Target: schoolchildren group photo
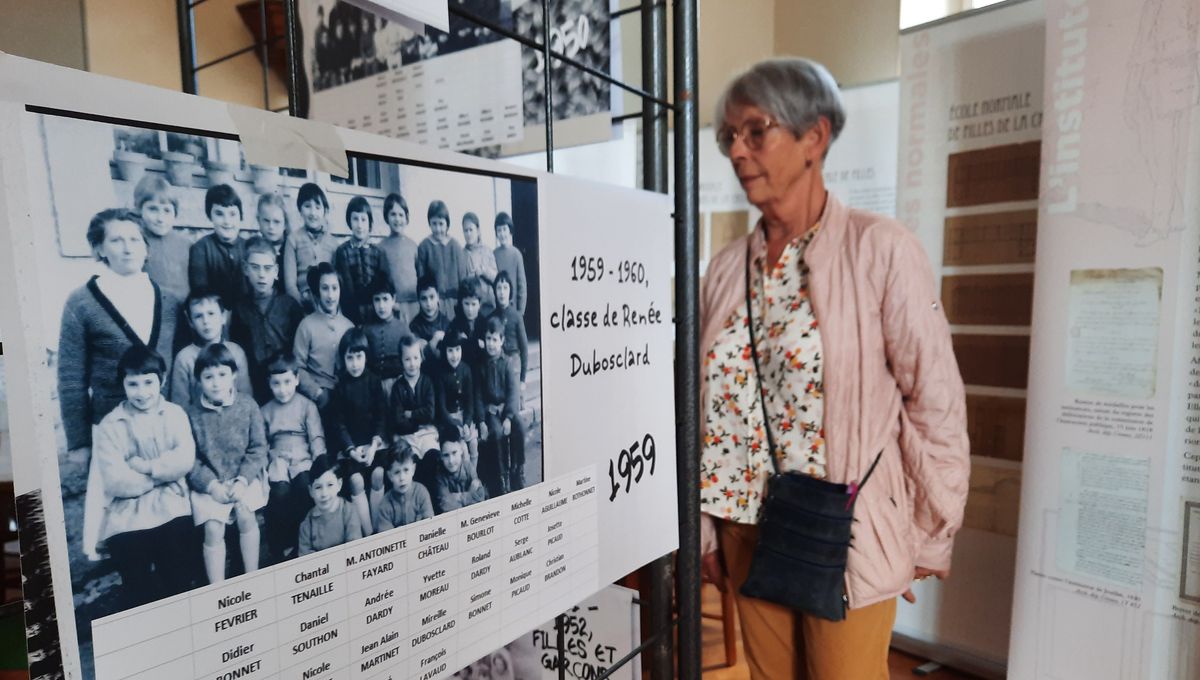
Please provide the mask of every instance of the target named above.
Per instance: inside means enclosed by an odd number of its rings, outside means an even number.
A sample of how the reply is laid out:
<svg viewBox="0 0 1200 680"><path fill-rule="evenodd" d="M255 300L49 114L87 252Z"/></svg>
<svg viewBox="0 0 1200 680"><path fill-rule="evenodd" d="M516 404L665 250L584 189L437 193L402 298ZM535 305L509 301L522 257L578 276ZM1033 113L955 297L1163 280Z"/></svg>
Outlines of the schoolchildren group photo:
<svg viewBox="0 0 1200 680"><path fill-rule="evenodd" d="M179 228L181 191L158 172L146 172L134 186L130 204L98 211L86 226L88 243L101 268L68 296L62 312L57 361L58 392L68 456L85 462L87 474L80 547L90 562L110 561L122 582L116 612L515 491L541 479L526 479L526 449L531 422L524 403L531 367L525 308L537 285L527 279L525 255L513 245L514 219L504 210L485 221L472 212L454 214L448 199L411 207L402 192L389 193L380 206L356 194L334 215L327 187L311 181L257 196L221 182L203 190L206 224ZM430 235L418 243L407 235L416 219L427 223ZM343 240L330 233L333 220L343 220L351 236ZM496 247L483 244L483 230L493 230ZM387 237L373 236L377 223L387 227ZM450 234L455 221L465 243ZM194 241L195 227L209 228Z"/></svg>

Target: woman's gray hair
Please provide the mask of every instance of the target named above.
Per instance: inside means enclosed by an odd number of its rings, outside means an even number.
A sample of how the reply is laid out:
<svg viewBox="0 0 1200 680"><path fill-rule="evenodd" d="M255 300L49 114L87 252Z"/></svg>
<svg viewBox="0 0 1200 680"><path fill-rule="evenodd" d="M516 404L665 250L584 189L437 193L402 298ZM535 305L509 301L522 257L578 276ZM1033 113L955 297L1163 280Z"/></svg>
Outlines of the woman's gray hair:
<svg viewBox="0 0 1200 680"><path fill-rule="evenodd" d="M808 130L823 116L829 120L831 128L831 142L837 138L845 124L846 116L837 82L824 66L812 60L796 57L784 57L760 62L735 78L726 88L717 103L715 120L720 123L734 106L750 106L760 108L797 136Z"/></svg>

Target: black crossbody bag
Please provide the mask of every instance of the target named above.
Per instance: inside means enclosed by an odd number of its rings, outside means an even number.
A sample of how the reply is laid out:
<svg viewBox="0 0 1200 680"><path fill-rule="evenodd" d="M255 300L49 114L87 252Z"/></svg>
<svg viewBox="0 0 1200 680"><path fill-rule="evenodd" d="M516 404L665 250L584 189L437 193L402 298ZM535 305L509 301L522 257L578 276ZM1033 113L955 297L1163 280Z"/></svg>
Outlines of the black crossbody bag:
<svg viewBox="0 0 1200 680"><path fill-rule="evenodd" d="M882 454L882 449L859 484L842 484L829 482L796 472L781 472L767 412L755 338L750 267L751 253L748 245L746 264L746 298L751 350L773 474L769 477L759 526L760 532L747 579L740 590L743 595L772 602L831 621L842 621L849 606L845 588L845 574L851 541L855 502L859 491L871 476Z"/></svg>

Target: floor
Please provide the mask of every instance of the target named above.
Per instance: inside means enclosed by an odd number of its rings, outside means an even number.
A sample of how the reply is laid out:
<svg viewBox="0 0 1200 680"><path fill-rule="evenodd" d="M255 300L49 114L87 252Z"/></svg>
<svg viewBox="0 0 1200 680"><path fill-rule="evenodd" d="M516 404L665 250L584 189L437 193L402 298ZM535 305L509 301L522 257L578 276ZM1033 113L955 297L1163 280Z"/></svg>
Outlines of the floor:
<svg viewBox="0 0 1200 680"><path fill-rule="evenodd" d="M722 623L718 620L704 618L702 627L703 645L702 663L705 670L703 680L748 680L750 676L739 635L737 645L738 663L731 667L724 667L725 657ZM892 680L912 680L918 678L930 680L976 680L976 676L944 668L925 676L916 676L912 670L926 661L893 649L890 654L889 663L890 676ZM719 592L712 585L705 585L702 598L703 612L717 614L721 609Z"/></svg>

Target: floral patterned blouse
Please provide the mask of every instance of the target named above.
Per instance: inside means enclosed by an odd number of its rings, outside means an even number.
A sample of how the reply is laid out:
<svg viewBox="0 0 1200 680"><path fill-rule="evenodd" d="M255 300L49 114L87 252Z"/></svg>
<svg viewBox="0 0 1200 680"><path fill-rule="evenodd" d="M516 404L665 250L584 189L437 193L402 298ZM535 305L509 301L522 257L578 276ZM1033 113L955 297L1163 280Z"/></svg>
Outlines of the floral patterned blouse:
<svg viewBox="0 0 1200 680"><path fill-rule="evenodd" d="M825 477L825 453L822 424L823 418L822 351L818 326L808 294L808 272L803 253L817 231L815 227L788 244L771 272L764 272L764 257L753 262L752 275L755 332L772 435L780 453L780 470L801 472L817 477ZM740 523L757 524L765 484L772 472L763 420L763 408L756 396L755 366L751 354L746 305L742 303L726 322L703 361L708 403L702 405L706 429L701 454L701 510L711 515Z"/></svg>

